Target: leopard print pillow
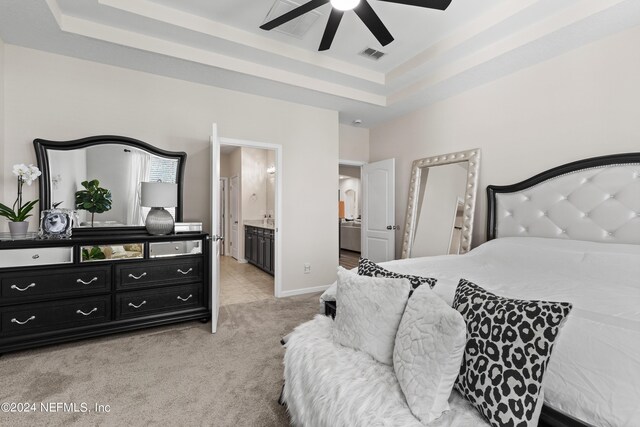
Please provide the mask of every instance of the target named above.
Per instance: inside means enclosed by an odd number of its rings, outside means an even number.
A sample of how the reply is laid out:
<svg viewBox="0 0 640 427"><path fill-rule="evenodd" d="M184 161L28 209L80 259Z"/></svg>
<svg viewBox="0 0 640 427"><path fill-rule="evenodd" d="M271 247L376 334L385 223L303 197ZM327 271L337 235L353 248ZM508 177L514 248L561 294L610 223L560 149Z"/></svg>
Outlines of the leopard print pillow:
<svg viewBox="0 0 640 427"><path fill-rule="evenodd" d="M438 279L425 277L409 275L398 274L385 269L368 259L364 258L359 258L358 275L364 276L394 278L407 278L411 284L412 290L410 294L411 295L413 291L421 285L426 283L431 288L433 288Z"/></svg>
<svg viewBox="0 0 640 427"><path fill-rule="evenodd" d="M453 305L464 317L467 327L467 341L462 365L455 388L473 404L492 426L537 426L542 402L542 380L554 344L564 320L571 310L572 304L564 302L530 301L511 299L497 296L462 278L456 290Z"/></svg>

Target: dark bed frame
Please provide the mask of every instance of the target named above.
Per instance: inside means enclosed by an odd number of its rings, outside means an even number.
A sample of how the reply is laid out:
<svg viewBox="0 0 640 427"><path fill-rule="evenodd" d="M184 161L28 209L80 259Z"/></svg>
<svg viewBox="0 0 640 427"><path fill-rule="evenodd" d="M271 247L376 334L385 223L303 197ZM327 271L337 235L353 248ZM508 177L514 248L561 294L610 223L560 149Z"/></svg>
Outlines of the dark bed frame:
<svg viewBox="0 0 640 427"><path fill-rule="evenodd" d="M518 183L505 186L488 185L487 189L488 205L487 226L486 231L488 241L496 238L497 220L496 216L497 194L512 193L520 192L548 180L559 176L578 171L592 168L615 165L640 163L640 152L636 153L624 153L590 158L569 163L550 169ZM564 414L545 405L540 416L539 426L558 427L588 427L590 424L585 423L575 418Z"/></svg>

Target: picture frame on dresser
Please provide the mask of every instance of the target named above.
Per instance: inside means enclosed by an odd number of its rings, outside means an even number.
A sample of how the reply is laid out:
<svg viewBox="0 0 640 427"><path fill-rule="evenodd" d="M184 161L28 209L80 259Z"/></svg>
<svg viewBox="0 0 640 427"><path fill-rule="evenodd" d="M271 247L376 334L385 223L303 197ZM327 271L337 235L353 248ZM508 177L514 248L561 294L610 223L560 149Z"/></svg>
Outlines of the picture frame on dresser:
<svg viewBox="0 0 640 427"><path fill-rule="evenodd" d="M41 210L40 225L38 235L39 239L67 239L71 237L74 223L74 217L75 211L71 210L53 208L55 209Z"/></svg>

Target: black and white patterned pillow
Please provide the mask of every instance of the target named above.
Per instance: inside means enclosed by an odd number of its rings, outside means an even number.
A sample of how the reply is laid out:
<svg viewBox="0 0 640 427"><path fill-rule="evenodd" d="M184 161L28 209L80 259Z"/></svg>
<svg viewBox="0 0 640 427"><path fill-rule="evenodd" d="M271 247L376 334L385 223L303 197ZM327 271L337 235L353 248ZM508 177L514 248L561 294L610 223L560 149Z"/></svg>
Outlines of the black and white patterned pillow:
<svg viewBox="0 0 640 427"><path fill-rule="evenodd" d="M358 275L364 276L394 278L407 278L411 284L413 291L421 285L426 284L433 288L438 279L418 276L398 274L385 269L372 261L363 257L359 258Z"/></svg>
<svg viewBox="0 0 640 427"><path fill-rule="evenodd" d="M466 397L493 426L537 426L543 397L541 393L543 376L550 357L553 345L564 320L572 309L571 303L561 302L531 301L511 299L497 296L466 280L461 279L456 290L453 305L465 318L467 329L467 341L462 365L455 387L462 395Z"/></svg>

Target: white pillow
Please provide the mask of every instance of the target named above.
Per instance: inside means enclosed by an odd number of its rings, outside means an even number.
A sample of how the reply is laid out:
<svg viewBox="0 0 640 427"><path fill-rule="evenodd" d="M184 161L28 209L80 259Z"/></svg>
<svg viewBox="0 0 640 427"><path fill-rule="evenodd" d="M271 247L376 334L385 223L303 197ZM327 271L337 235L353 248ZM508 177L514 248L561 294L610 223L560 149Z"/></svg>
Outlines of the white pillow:
<svg viewBox="0 0 640 427"><path fill-rule="evenodd" d="M393 357L394 370L409 407L413 414L424 424L430 423L441 416L443 412L449 409L448 401L460 369L466 342L466 330L465 321L458 311L452 308L427 286L419 286L409 300L397 332Z"/></svg>
<svg viewBox="0 0 640 427"><path fill-rule="evenodd" d="M338 306L333 332L334 341L345 346L368 353L375 359L384 364L391 365L393 361L393 350L396 333L405 308L411 287L410 282L406 279L377 278L362 276L339 267L338 271L337 292L336 298Z"/></svg>

